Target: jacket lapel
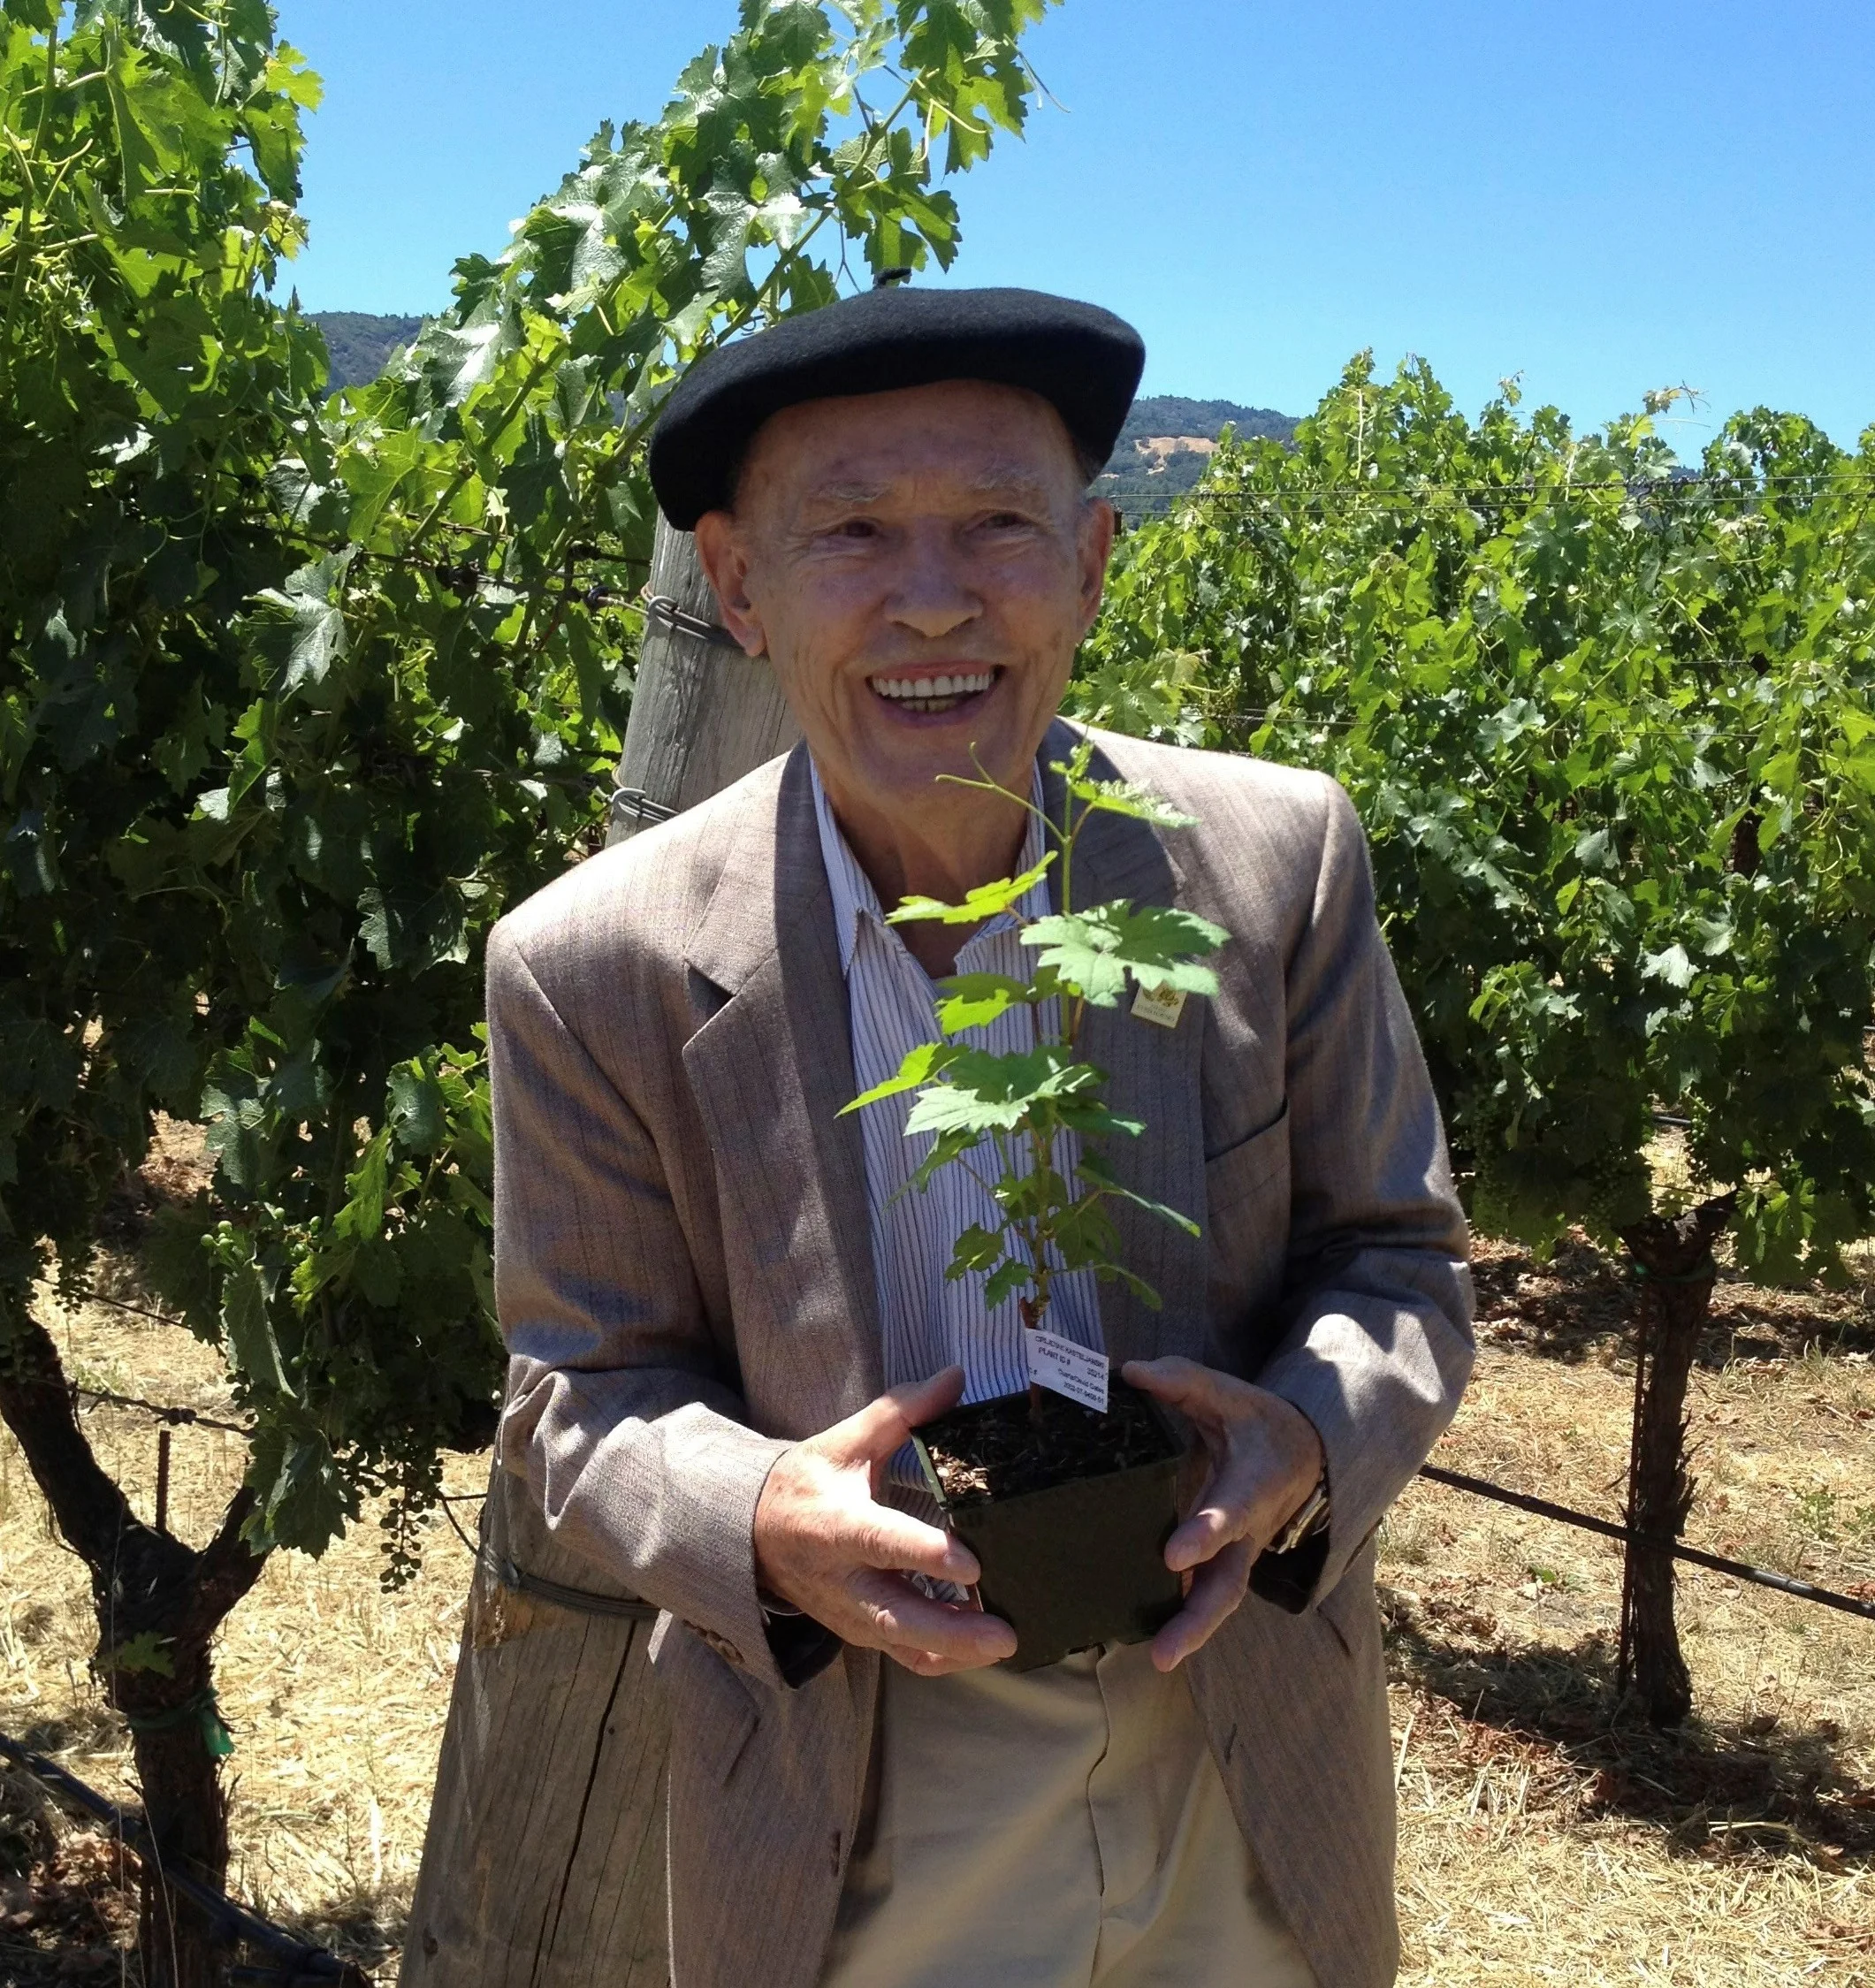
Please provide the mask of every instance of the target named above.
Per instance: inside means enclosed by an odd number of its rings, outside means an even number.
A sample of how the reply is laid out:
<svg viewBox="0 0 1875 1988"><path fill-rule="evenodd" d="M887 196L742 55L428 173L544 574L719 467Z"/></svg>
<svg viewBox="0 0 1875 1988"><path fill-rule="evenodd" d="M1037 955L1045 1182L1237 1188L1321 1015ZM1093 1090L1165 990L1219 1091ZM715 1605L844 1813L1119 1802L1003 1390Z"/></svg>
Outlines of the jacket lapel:
<svg viewBox="0 0 1875 1988"><path fill-rule="evenodd" d="M1206 1003L1190 999L1174 1028L1167 1029L1133 1016L1129 995L1111 1009L1090 1009L1082 1027L1081 1053L1109 1074L1109 1100L1117 1113L1144 1121L1147 1130L1137 1139L1114 1139L1106 1154L1120 1179L1136 1192L1203 1221L1206 1203L1200 1070ZM1115 1364L1177 1352L1199 1359L1206 1344L1207 1245L1131 1203L1114 1208L1120 1236L1117 1259L1158 1292L1162 1306L1155 1312L1118 1281L1101 1286L1101 1317L1107 1350ZM1178 903L1183 880L1173 855L1148 824L1118 815L1101 814L1091 821L1077 844L1071 889L1080 908L1117 898L1170 907ZM1046 809L1051 821L1061 821L1065 787L1052 764L1065 760L1079 739L1076 730L1058 720L1046 737L1041 755ZM1101 781L1122 777L1096 746L1088 776Z"/></svg>
<svg viewBox="0 0 1875 1988"><path fill-rule="evenodd" d="M855 1093L845 985L814 818L804 747L787 759L770 809L751 807L740 812L719 882L685 948L690 965L728 998L685 1046L682 1060L713 1148L721 1194L726 1246L752 1274L752 1298L780 1340L749 1331L753 1317L737 1316L744 1386L758 1422L781 1431L818 1429L860 1407L882 1390L882 1357L862 1147L857 1120L836 1116Z"/></svg>

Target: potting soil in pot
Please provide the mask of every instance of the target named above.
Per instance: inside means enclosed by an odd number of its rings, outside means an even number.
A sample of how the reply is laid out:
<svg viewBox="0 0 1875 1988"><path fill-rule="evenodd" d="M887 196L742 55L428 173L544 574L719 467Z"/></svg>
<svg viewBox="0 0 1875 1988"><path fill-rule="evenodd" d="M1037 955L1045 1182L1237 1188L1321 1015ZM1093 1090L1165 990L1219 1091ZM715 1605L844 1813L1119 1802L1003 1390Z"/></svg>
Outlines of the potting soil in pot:
<svg viewBox="0 0 1875 1988"><path fill-rule="evenodd" d="M1028 1394L1003 1396L954 1409L919 1429L948 1503L957 1509L1155 1462L1174 1452L1164 1425L1147 1398L1129 1388L1115 1387L1104 1417L1048 1390L1033 1412Z"/></svg>

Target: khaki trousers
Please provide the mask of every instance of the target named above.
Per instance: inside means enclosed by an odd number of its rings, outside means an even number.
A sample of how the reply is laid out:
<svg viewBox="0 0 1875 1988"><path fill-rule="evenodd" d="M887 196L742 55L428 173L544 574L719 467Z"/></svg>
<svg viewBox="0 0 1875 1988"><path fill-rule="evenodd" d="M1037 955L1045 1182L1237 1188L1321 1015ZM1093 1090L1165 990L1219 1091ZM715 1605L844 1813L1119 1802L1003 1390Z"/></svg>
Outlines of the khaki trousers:
<svg viewBox="0 0 1875 1988"><path fill-rule="evenodd" d="M1315 1974L1275 1909L1239 1831L1182 1674L1160 1675L1141 1644L1083 1653L1028 1674L994 1669L926 1680L886 1663L872 1789L847 1879L821 1988L1316 1988Z"/></svg>

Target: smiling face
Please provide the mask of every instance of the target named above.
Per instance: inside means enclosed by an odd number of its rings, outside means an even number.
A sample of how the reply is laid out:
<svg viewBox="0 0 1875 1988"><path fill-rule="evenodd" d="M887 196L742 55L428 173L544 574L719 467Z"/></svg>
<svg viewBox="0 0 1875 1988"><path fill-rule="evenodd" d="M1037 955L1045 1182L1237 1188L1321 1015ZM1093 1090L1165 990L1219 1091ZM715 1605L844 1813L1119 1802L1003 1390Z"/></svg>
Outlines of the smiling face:
<svg viewBox="0 0 1875 1988"><path fill-rule="evenodd" d="M1078 644L1096 615L1115 521L1109 506L1086 498L1070 437L1055 408L1029 392L977 381L952 381L895 392L809 402L781 411L759 430L745 462L733 513L708 513L697 526L697 545L726 623L751 654L766 653L802 727L837 815L882 894L917 874L964 873L987 861L995 876L1008 855L982 852L1020 832L1019 812L936 781L942 773L974 778L972 754L1002 784L1026 796L1031 762L1059 705Z"/></svg>

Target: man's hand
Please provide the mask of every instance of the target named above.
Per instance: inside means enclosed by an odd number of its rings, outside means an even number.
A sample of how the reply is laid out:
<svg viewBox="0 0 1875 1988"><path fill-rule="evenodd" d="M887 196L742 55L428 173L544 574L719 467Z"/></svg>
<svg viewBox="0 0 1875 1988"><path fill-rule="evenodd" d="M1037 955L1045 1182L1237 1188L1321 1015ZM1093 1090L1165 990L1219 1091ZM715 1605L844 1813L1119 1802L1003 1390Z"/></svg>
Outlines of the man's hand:
<svg viewBox="0 0 1875 1988"><path fill-rule="evenodd" d="M1195 1507L1169 1538L1165 1557L1169 1567L1188 1576L1184 1610L1160 1630L1150 1649L1156 1668L1169 1672L1206 1641L1243 1601L1253 1564L1271 1538L1297 1512L1313 1491L1324 1465L1321 1438L1308 1418L1281 1396L1176 1355L1147 1362L1127 1362L1124 1379L1183 1414L1200 1434L1210 1473Z"/></svg>
<svg viewBox="0 0 1875 1988"><path fill-rule="evenodd" d="M851 1645L877 1648L920 1676L934 1676L992 1664L1015 1653L1017 1637L1008 1623L974 1610L928 1599L904 1577L912 1572L967 1586L979 1579L979 1564L961 1542L876 1501L886 1466L915 1427L951 1407L963 1393L963 1370L952 1367L923 1383L893 1390L835 1427L782 1452L769 1473L756 1509L753 1533L758 1582L821 1624Z"/></svg>

